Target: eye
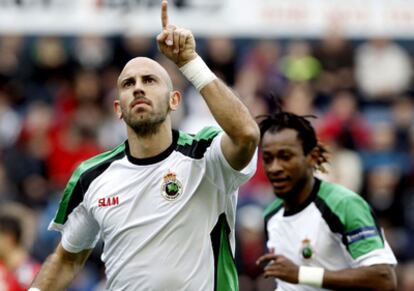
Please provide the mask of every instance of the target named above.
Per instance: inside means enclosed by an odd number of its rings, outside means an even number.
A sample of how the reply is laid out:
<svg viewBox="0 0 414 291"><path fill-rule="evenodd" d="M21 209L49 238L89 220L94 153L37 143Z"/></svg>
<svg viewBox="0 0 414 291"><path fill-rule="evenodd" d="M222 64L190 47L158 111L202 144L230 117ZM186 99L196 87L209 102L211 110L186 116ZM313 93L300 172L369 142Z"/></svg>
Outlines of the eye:
<svg viewBox="0 0 414 291"><path fill-rule="evenodd" d="M272 163L271 162L273 158L271 155L263 155L263 162L266 164Z"/></svg>
<svg viewBox="0 0 414 291"><path fill-rule="evenodd" d="M127 88L132 86L136 83L131 79L127 79L129 80L125 80L122 84L122 87L125 88Z"/></svg>
<svg viewBox="0 0 414 291"><path fill-rule="evenodd" d="M279 159L284 161L288 161L292 158L292 154L286 153L281 153L278 157Z"/></svg>
<svg viewBox="0 0 414 291"><path fill-rule="evenodd" d="M155 82L155 79L153 77L147 76L143 78L143 83L147 84L151 84Z"/></svg>

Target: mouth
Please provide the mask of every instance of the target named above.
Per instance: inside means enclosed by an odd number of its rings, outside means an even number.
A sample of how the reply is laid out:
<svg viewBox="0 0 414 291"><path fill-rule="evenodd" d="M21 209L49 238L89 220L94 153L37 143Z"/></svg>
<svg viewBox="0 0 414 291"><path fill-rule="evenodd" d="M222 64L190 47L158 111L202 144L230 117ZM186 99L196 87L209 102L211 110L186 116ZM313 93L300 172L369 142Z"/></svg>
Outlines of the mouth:
<svg viewBox="0 0 414 291"><path fill-rule="evenodd" d="M286 177L282 178L270 178L270 181L273 186L277 188L285 186L290 180L290 178Z"/></svg>
<svg viewBox="0 0 414 291"><path fill-rule="evenodd" d="M149 100L142 98L134 100L131 104L131 108L140 107L147 105L147 106L151 106L151 102Z"/></svg>

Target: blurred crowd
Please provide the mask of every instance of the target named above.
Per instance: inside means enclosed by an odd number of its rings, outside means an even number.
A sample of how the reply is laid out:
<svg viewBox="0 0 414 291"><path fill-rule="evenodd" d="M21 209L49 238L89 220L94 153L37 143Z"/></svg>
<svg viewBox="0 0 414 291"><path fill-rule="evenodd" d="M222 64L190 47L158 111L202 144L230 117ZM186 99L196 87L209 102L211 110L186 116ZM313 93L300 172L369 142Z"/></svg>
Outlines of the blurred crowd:
<svg viewBox="0 0 414 291"><path fill-rule="evenodd" d="M381 35L366 39L346 39L337 31L333 30L320 39L234 39L219 37L200 39L198 51L211 69L235 90L254 116L271 113L277 100L282 100L285 110L304 115L315 115L311 120L317 131L319 138L330 150L329 174L319 174L325 179L342 184L362 195L369 201L399 261L398 272L399 290L414 290L414 183L414 102L413 77L414 49L413 42L394 40ZM122 122L115 117L112 103L117 94L116 86L118 74L128 59L137 56L146 56L158 60L171 75L176 89L184 92L183 105L173 116L173 127L194 133L204 126L215 124L203 100L181 75L175 65L158 54L154 39L137 35L104 37L93 35L69 37L0 35L0 276L9 272L24 287L59 240L59 234L47 230L48 224L54 215L64 187L75 167L83 160L122 143L126 138L126 131ZM241 189L238 208L236 261L240 275L240 291L261 291L272 290L273 282L262 278L261 271L255 264L256 259L265 252L265 244L262 212L274 197L259 162L257 174ZM104 270L99 258L101 245L94 251L84 270L71 287L72 291L103 290Z"/></svg>

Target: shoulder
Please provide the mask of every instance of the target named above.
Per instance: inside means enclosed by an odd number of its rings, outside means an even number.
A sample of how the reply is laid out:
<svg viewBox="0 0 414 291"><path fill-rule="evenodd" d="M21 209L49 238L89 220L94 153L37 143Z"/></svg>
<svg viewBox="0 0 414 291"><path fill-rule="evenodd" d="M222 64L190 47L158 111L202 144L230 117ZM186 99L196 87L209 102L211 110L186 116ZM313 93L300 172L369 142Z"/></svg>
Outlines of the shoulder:
<svg viewBox="0 0 414 291"><path fill-rule="evenodd" d="M222 132L222 129L213 126L209 126L203 128L198 132L194 134L187 133L182 131L179 131L179 135L178 144L182 145L187 144L191 144L198 141L205 140L209 140L213 139Z"/></svg>
<svg viewBox="0 0 414 291"><path fill-rule="evenodd" d="M368 206L367 202L358 194L347 188L338 184L332 183L325 181L321 181L320 189L317 195L317 200L322 203L329 207L330 209L335 210L343 209L351 204L360 204L366 206Z"/></svg>
<svg viewBox="0 0 414 291"><path fill-rule="evenodd" d="M102 153L82 162L76 169L73 173L65 188L64 195L67 195L75 190L75 192L80 192L84 193L87 189L93 180L102 174L111 164L113 162L125 156L125 142L112 150Z"/></svg>
<svg viewBox="0 0 414 291"><path fill-rule="evenodd" d="M283 207L283 200L279 198L276 198L270 205L265 208L264 213L264 217L265 221L267 221Z"/></svg>
<svg viewBox="0 0 414 291"><path fill-rule="evenodd" d="M315 204L329 224L336 224L338 229L349 230L359 227L359 225L376 225L375 220L370 206L360 195L344 187L337 184L322 181L320 189L315 200Z"/></svg>
<svg viewBox="0 0 414 291"><path fill-rule="evenodd" d="M177 147L176 150L187 156L193 158L198 159L202 158L207 150L211 145L213 141L222 131L222 129L215 127L210 126L202 129L198 132L194 134L190 134L179 130L179 135L177 143Z"/></svg>
<svg viewBox="0 0 414 291"><path fill-rule="evenodd" d="M118 146L112 150L104 152L84 161L76 168L75 173L82 173L101 164L105 163L109 163L125 155L125 143L123 143Z"/></svg>

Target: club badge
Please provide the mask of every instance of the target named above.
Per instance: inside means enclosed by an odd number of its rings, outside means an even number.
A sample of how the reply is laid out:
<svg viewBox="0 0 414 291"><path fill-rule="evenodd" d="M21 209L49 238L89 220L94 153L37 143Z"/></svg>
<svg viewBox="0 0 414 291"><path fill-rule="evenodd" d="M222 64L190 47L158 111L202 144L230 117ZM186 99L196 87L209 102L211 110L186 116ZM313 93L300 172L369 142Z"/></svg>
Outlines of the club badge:
<svg viewBox="0 0 414 291"><path fill-rule="evenodd" d="M301 254L304 259L308 259L312 258L314 252L312 248L311 243L309 239L304 239L302 242Z"/></svg>
<svg viewBox="0 0 414 291"><path fill-rule="evenodd" d="M182 190L182 186L181 182L177 179L176 174L170 171L163 177L163 182L161 190L162 196L167 200L172 201L174 200L181 194Z"/></svg>

